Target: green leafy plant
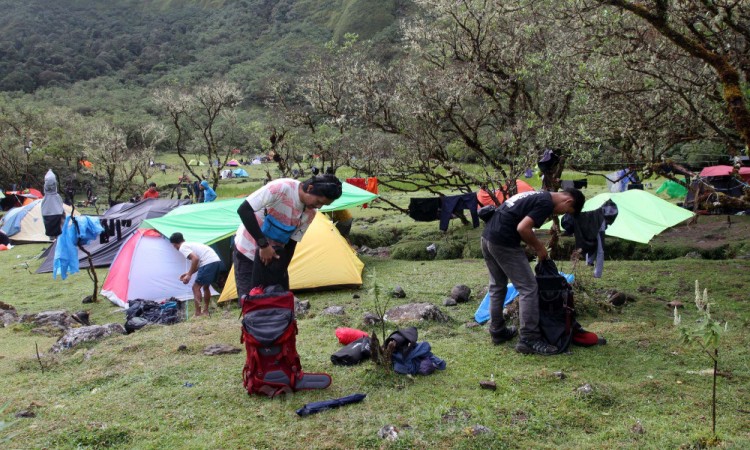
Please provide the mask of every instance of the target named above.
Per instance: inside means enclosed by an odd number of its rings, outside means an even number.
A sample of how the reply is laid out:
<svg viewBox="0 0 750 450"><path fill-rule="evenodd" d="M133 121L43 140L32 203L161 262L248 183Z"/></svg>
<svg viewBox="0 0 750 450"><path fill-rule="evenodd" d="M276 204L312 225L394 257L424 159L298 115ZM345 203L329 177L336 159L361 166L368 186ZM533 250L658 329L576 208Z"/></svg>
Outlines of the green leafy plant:
<svg viewBox="0 0 750 450"><path fill-rule="evenodd" d="M695 304L700 317L697 327L691 328L682 326L679 328L681 333L683 342L687 344L697 345L713 361L712 410L712 434L716 436L716 389L718 372L719 352L718 348L722 332L727 331L727 323L722 327L722 323L711 316L711 304L708 300L708 293L706 288L701 292L698 280L695 281ZM681 319L675 307L674 316L674 322L676 326L680 325Z"/></svg>
<svg viewBox="0 0 750 450"><path fill-rule="evenodd" d="M382 341L385 342L386 336L386 331L385 314L388 308L389 299L381 300L381 287L375 278L373 273L373 287L371 291L374 301L375 314L379 319L377 323L373 324L373 329L371 333L371 359L376 365L381 366L387 371L391 369L391 361L390 359L391 351L383 345L378 337L377 328L379 323Z"/></svg>

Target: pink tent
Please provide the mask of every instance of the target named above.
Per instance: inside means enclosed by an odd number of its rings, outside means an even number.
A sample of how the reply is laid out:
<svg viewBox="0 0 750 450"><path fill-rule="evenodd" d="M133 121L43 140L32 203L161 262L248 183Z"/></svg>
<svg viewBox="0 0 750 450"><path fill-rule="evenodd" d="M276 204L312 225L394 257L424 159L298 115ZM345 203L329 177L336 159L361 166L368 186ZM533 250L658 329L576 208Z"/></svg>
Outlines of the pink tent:
<svg viewBox="0 0 750 450"><path fill-rule="evenodd" d="M723 165L717 165L703 168L700 173L700 177L712 177L729 176L733 170L733 166ZM750 167L741 167L739 171L740 178L747 182L750 182Z"/></svg>
<svg viewBox="0 0 750 450"><path fill-rule="evenodd" d="M187 271L189 262L158 232L152 229L137 229L122 245L110 267L109 273L100 293L121 307L128 307L128 300L140 299L158 301L164 301L173 297L179 300L188 300L193 298L191 287L194 280L187 284L183 284L178 277Z"/></svg>
<svg viewBox="0 0 750 450"><path fill-rule="evenodd" d="M229 166L235 167L240 165L239 162L233 159L229 161L228 161L226 165Z"/></svg>

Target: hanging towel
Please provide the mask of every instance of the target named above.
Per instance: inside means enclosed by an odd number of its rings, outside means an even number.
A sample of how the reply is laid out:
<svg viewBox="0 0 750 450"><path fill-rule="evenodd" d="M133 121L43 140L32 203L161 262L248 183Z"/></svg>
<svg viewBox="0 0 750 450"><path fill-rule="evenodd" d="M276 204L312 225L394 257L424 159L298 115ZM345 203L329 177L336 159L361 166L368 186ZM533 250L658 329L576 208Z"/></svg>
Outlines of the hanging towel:
<svg viewBox="0 0 750 450"><path fill-rule="evenodd" d="M577 180L573 180L573 187L576 189L587 188L588 184L588 180L586 179L581 179Z"/></svg>
<svg viewBox="0 0 750 450"><path fill-rule="evenodd" d="M595 210L582 213L575 217L574 231L576 244L576 248L580 248L585 256L587 264L592 264L596 259L596 264L594 274L594 278L600 278L603 272L604 256L604 233L607 227L613 223L617 216L618 212L617 206L610 199L599 208Z"/></svg>
<svg viewBox="0 0 750 450"><path fill-rule="evenodd" d="M67 278L68 274L73 274L79 272L78 244L86 245L92 240L99 236L104 230L100 223L99 219L86 216L79 216L75 218L68 216L63 226L62 233L57 240L53 265L53 280L59 274L63 280Z"/></svg>
<svg viewBox="0 0 750 450"><path fill-rule="evenodd" d="M409 216L416 221L434 221L439 219L440 215L440 198L436 197L434 198L411 198L409 206Z"/></svg>
<svg viewBox="0 0 750 450"><path fill-rule="evenodd" d="M376 194L378 194L378 181L377 177L370 177L367 179L366 190L369 192Z"/></svg>
<svg viewBox="0 0 750 450"><path fill-rule="evenodd" d="M366 187L365 189L369 192L376 194L378 194L378 179L375 177L369 177L366 182ZM363 208L367 208L368 204L366 203L362 205Z"/></svg>
<svg viewBox="0 0 750 450"><path fill-rule="evenodd" d="M454 214L462 213L463 209L468 209L471 214L473 226L476 229L479 225L479 218L477 212L477 207L478 205L476 193L468 193L454 196L446 196L442 198L442 203L440 215L440 230L447 231L449 222L451 218Z"/></svg>
<svg viewBox="0 0 750 450"><path fill-rule="evenodd" d="M571 189L575 187L575 182L572 180L561 180L561 185L562 189Z"/></svg>
<svg viewBox="0 0 750 450"><path fill-rule="evenodd" d="M350 184L365 190L367 190L367 184L365 179L363 178L347 178L345 181Z"/></svg>

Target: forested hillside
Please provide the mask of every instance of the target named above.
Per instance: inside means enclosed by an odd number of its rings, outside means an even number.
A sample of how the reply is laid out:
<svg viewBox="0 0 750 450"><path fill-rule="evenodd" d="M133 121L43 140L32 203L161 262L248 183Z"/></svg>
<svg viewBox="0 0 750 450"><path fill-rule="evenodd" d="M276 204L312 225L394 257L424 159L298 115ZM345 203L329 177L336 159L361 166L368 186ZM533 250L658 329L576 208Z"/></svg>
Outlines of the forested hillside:
<svg viewBox="0 0 750 450"><path fill-rule="evenodd" d="M355 173L377 176L383 186L412 189L469 191L480 185L510 186L550 148L564 155L566 166L585 174L600 171L639 170L646 177L659 174L679 183L706 165L739 161L750 149L750 2L641 2L632 0L115 0L0 0L0 159L8 161L0 171L0 183L38 185L46 168L57 164L68 170L83 155L95 165L93 178L105 180L113 202L141 189L151 174L142 165L158 154L177 153L192 177L219 180L217 165L200 174L188 166L189 159L228 160L238 148L248 155L274 152L276 164L274 176L291 176L294 170L308 170L306 158L316 154L318 167L353 169ZM474 175L462 166L476 162L483 172Z"/></svg>
<svg viewBox="0 0 750 450"><path fill-rule="evenodd" d="M362 37L387 43L394 32L398 5L397 1L335 0L208 0L179 1L163 0L124 0L112 1L90 0L0 0L0 91L35 92L44 88L69 87L77 82L105 77L108 85L124 83L136 87L192 82L222 75L243 85L251 101L265 79L280 73L295 75L310 50L332 39L340 39L346 32L356 32Z"/></svg>

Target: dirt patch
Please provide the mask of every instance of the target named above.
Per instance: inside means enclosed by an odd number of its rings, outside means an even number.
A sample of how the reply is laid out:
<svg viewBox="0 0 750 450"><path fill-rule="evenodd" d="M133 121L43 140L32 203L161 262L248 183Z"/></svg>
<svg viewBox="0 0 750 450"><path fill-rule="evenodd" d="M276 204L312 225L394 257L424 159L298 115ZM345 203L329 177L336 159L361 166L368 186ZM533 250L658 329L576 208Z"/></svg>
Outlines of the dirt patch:
<svg viewBox="0 0 750 450"><path fill-rule="evenodd" d="M728 245L740 245L747 242L750 231L750 216L738 216L712 215L710 216L699 216L695 224L688 225L684 224L665 231L652 240L652 245L687 245L700 249L713 249Z"/></svg>

